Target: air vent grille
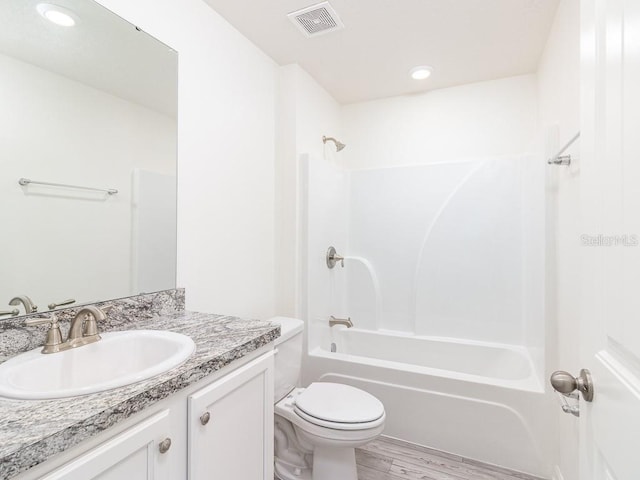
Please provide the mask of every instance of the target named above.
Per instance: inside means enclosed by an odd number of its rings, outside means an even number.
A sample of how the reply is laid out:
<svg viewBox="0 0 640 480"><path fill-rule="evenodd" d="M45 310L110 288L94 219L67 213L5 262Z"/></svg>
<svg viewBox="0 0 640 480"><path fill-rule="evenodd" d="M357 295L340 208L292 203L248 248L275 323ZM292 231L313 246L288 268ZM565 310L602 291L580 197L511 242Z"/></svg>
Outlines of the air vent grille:
<svg viewBox="0 0 640 480"><path fill-rule="evenodd" d="M316 36L322 34L338 30L345 27L335 11L328 2L322 2L288 14L288 18L308 37Z"/></svg>

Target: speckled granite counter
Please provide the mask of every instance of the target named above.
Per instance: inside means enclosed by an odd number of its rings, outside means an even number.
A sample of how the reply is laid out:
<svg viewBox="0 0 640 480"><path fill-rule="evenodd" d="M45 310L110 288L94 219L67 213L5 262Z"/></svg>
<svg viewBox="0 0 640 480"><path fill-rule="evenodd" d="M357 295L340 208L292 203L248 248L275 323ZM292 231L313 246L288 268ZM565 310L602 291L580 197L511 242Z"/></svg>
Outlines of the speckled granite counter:
<svg viewBox="0 0 640 480"><path fill-rule="evenodd" d="M23 401L0 399L0 480L8 479L83 441L216 371L251 352L275 340L280 334L279 327L266 322L245 320L224 316L180 311L141 320L133 320L127 324L122 322L104 331L141 329L170 330L190 336L196 344L196 352L184 364L154 378L132 385L105 392L80 397L41 401Z"/></svg>

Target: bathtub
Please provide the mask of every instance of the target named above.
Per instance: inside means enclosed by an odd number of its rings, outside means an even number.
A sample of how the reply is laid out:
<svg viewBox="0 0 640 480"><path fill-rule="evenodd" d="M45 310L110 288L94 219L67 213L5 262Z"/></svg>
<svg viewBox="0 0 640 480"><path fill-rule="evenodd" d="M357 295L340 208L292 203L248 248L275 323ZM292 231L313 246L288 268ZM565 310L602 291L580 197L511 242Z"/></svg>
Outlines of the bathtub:
<svg viewBox="0 0 640 480"><path fill-rule="evenodd" d="M389 331L374 331L338 326L333 328L332 337L336 352L344 354L344 358L366 357L372 365L389 365L414 372L448 376L447 377L537 392L543 391L535 374L529 353L524 347L439 337L416 336Z"/></svg>
<svg viewBox="0 0 640 480"><path fill-rule="evenodd" d="M330 329L320 346L311 348L305 358L305 382L326 381L350 384L376 395L384 404L387 414L385 435L484 462L547 478L551 477L553 453L550 448L554 434L551 430L554 397L546 394L528 350L522 347L448 338L418 336L386 331L375 331L337 326Z"/></svg>

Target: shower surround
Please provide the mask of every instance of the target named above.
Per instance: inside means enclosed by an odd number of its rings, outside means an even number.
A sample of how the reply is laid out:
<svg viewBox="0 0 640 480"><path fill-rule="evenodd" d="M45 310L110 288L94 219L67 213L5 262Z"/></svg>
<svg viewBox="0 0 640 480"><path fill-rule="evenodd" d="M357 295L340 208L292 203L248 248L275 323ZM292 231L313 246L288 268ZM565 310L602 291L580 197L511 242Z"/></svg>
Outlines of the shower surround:
<svg viewBox="0 0 640 480"><path fill-rule="evenodd" d="M322 159L308 156L302 159L301 178L303 204L301 221L302 309L308 328L305 382L320 380L348 383L371 392L384 402L388 412L387 435L537 475L548 476L550 467L547 414L549 397L544 395L545 340L544 291L545 266L544 163L533 154L349 171ZM330 245L345 257L345 267L327 268L324 256ZM328 326L330 316L350 317L355 327Z"/></svg>

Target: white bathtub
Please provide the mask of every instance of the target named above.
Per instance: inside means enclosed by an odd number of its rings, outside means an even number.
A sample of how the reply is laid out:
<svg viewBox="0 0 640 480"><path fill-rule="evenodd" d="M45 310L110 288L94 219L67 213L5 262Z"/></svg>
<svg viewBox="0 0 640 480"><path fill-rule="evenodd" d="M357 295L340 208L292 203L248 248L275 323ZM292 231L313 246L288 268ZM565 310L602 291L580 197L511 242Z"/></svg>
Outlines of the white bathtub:
<svg viewBox="0 0 640 480"><path fill-rule="evenodd" d="M385 435L550 479L553 454L549 449L554 433L550 431L553 396L545 394L528 351L521 347L444 338L405 335L393 332L373 331L338 326L332 328L330 341L311 350L306 360L306 381L330 381L352 385L376 395L385 405L387 416ZM331 343L335 344L337 352L331 352Z"/></svg>
<svg viewBox="0 0 640 480"><path fill-rule="evenodd" d="M543 391L534 373L532 361L526 348L507 345L439 337L416 336L387 331L374 331L338 326L333 328L332 338L338 352L348 357L366 357L371 364L391 365L406 370L408 365L411 371L419 373L438 374L465 380L492 384L538 392Z"/></svg>

